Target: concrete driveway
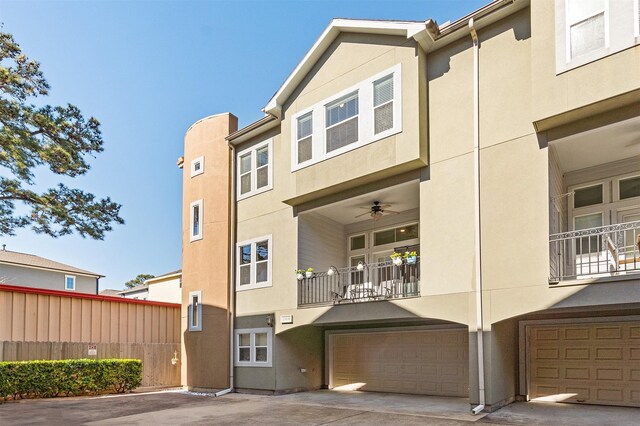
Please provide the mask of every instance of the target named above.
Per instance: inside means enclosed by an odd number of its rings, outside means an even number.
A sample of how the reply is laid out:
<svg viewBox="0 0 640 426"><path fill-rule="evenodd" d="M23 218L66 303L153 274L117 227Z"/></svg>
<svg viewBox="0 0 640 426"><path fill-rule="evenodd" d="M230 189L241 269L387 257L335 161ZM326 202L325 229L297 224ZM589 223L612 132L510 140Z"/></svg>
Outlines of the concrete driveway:
<svg viewBox="0 0 640 426"><path fill-rule="evenodd" d="M608 407L571 406L563 404L513 404L489 415L470 416L467 399L357 392L318 391L280 396L264 396L240 394L230 394L220 397L182 392L169 392L86 398L66 398L18 401L0 405L0 424L50 425L54 424L77 425L81 424L102 425L136 424L141 425L209 424L224 425L238 424L317 425L327 424L354 425L387 424L418 425L430 424L445 425L529 424L562 425L633 425L640 410Z"/></svg>

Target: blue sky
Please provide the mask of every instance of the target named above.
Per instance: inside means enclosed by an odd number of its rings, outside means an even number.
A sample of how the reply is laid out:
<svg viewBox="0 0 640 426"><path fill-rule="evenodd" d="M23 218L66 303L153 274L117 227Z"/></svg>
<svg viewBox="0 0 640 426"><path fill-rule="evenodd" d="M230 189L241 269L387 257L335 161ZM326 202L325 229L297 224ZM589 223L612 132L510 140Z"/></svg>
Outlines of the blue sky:
<svg viewBox="0 0 640 426"><path fill-rule="evenodd" d="M76 104L86 116L95 116L102 124L105 151L91 161L92 168L85 176L71 180L41 172L37 173L38 187L46 188L60 181L112 199L123 205L121 213L127 225L118 226L101 241L85 239L75 235L54 239L22 229L13 237L0 237L7 249L35 254L106 275L101 281L101 288L122 288L124 282L140 273L159 274L181 268L181 170L176 167L176 159L182 155L184 133L193 122L207 115L229 111L239 117L241 127L262 117L261 109L334 17L355 18L424 20L431 17L440 23L457 19L486 4L489 0L355 1L54 1L0 1L0 19L3 31L12 33L28 57L39 61L51 88L47 104Z"/></svg>

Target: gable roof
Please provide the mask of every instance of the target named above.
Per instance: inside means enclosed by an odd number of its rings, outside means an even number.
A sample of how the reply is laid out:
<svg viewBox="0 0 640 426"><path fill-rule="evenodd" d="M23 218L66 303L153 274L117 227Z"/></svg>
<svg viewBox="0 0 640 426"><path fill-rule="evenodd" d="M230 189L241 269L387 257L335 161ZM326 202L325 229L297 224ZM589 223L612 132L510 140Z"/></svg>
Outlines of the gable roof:
<svg viewBox="0 0 640 426"><path fill-rule="evenodd" d="M100 274L75 267L38 256L30 254L17 252L6 250L0 250L0 264L4 264L28 267L49 270L59 272L66 272L99 278L105 276Z"/></svg>
<svg viewBox="0 0 640 426"><path fill-rule="evenodd" d="M431 20L423 22L417 21L358 20L337 18L332 20L329 25L278 90L263 109L264 113L280 117L282 105L312 68L326 50L340 33L347 32L403 36L407 38L414 38L426 50L428 40L427 27Z"/></svg>

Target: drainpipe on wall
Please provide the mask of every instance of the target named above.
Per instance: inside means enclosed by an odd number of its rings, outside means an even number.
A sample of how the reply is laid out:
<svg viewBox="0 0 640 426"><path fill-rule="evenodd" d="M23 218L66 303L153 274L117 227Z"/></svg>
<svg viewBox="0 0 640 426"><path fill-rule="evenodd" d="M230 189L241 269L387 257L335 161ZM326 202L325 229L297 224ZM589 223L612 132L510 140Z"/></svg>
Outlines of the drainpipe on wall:
<svg viewBox="0 0 640 426"><path fill-rule="evenodd" d="M476 305L477 321L476 325L477 343L478 377L479 405L471 409L472 414L476 415L482 411L485 407L484 353L483 344L483 322L482 299L481 252L480 237L481 233L480 210L480 174L479 151L479 43L476 31L474 27L474 19L470 18L468 25L473 44L473 85L474 133L474 208L475 230L475 263Z"/></svg>
<svg viewBox="0 0 640 426"><path fill-rule="evenodd" d="M230 323L229 328L230 355L229 376L229 388L220 391L215 394L216 397L224 395L234 390L234 324L235 302L235 249L236 205L236 196L235 179L236 173L235 166L235 147L229 143L231 154L230 199L230 232L229 263L229 319Z"/></svg>

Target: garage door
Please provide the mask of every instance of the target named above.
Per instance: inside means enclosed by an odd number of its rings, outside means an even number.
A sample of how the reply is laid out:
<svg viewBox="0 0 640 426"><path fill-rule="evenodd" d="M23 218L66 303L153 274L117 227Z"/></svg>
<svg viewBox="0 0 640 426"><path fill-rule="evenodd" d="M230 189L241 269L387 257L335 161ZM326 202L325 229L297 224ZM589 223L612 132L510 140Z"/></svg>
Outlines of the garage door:
<svg viewBox="0 0 640 426"><path fill-rule="evenodd" d="M331 388L359 383L363 384L360 390L450 396L468 396L468 333L466 329L433 330L427 330L347 334L331 334L329 351L330 383Z"/></svg>
<svg viewBox="0 0 640 426"><path fill-rule="evenodd" d="M572 402L640 407L640 322L616 322L615 323L577 324L554 326L530 326L529 331L529 392L531 398L560 395L557 399Z"/></svg>

